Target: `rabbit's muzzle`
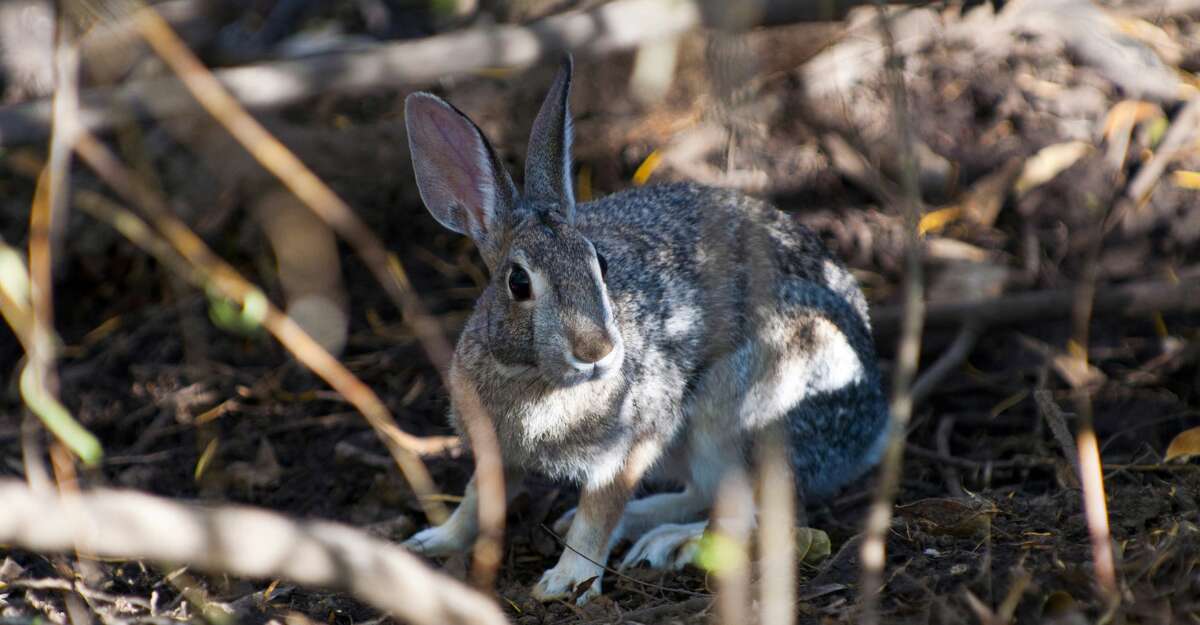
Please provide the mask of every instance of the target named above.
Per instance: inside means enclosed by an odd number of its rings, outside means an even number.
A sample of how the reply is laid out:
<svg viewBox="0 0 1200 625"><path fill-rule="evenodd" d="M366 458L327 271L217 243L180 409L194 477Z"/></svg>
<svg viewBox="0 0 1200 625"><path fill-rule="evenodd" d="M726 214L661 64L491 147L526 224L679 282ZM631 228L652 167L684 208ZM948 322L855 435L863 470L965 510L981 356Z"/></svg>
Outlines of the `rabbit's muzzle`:
<svg viewBox="0 0 1200 625"><path fill-rule="evenodd" d="M620 368L625 353L619 336L611 335L603 328L586 326L565 330L566 348L564 358L574 374L585 380L603 378Z"/></svg>

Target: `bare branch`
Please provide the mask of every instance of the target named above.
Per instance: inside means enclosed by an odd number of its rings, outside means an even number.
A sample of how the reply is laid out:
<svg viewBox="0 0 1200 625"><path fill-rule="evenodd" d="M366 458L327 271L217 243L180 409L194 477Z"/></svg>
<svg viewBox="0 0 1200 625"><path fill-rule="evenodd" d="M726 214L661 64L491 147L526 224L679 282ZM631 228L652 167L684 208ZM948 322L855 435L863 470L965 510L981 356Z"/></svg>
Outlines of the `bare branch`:
<svg viewBox="0 0 1200 625"><path fill-rule="evenodd" d="M454 579L434 571L401 548L344 525L320 521L297 522L267 510L240 506L203 507L187 505L132 491L97 490L66 498L35 493L17 480L1 480L0 498L5 504L0 514L0 543L43 552L69 552L75 549L102 557L151 560L173 564L185 564L204 571L256 578L282 578L301 584L346 591L407 622L418 624L462 623L497 625L507 622L497 607L488 599Z"/></svg>
<svg viewBox="0 0 1200 625"><path fill-rule="evenodd" d="M984 326L1011 324L1037 318L1070 317L1074 303L1074 288L1026 292L987 299L933 303L929 305L926 314L926 326L941 327L961 325L970 319ZM1092 315L1136 316L1153 312L1176 312L1200 310L1200 279L1189 277L1176 282L1166 281L1139 282L1122 285L1101 285L1097 288L1093 305ZM876 336L881 339L894 337L899 330L902 316L902 306L888 306L872 310L872 323Z"/></svg>

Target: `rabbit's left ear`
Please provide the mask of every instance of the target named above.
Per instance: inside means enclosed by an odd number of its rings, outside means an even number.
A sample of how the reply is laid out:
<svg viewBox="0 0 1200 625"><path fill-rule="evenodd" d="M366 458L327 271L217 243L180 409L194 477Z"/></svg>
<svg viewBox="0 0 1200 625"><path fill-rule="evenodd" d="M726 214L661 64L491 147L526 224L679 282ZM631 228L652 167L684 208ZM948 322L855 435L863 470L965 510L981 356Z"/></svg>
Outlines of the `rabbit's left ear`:
<svg viewBox="0 0 1200 625"><path fill-rule="evenodd" d="M473 122L450 104L428 93L414 93L407 97L405 104L406 122L415 175L420 195L431 214L446 228L472 237L489 267L494 267L499 260L506 233L505 228L516 201L516 189L483 134Z"/></svg>
<svg viewBox="0 0 1200 625"><path fill-rule="evenodd" d="M571 176L572 123L569 105L570 86L573 70L573 59L568 55L564 60L553 84L542 105L533 125L528 148L525 170L525 194L527 198L552 202L562 212L562 216L569 222L573 221L575 204Z"/></svg>

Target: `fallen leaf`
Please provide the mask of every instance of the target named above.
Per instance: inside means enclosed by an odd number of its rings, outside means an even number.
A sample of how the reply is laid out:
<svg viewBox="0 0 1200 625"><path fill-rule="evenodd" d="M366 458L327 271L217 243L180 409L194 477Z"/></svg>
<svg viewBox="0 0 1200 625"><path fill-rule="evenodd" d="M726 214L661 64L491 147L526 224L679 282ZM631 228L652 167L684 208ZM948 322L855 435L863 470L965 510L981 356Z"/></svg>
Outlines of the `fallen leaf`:
<svg viewBox="0 0 1200 625"><path fill-rule="evenodd" d="M1126 132L1138 123L1162 115L1162 111L1159 106L1150 102L1137 100L1122 100L1113 106L1106 115L1103 126L1103 135L1106 141L1112 141L1116 132L1124 127Z"/></svg>
<svg viewBox="0 0 1200 625"><path fill-rule="evenodd" d="M275 485L282 476L283 470L278 461L272 445L264 438L260 443L258 452L254 462L232 462L228 468L229 477L235 485L247 491L260 488L265 488Z"/></svg>
<svg viewBox="0 0 1200 625"><path fill-rule="evenodd" d="M1046 597L1042 607L1042 614L1043 618L1057 618L1078 611L1078 605L1075 599L1068 592L1059 590L1051 593Z"/></svg>
<svg viewBox="0 0 1200 625"><path fill-rule="evenodd" d="M982 537L990 532L992 518L998 510L990 501L942 498L927 498L896 508L897 516L914 523L930 534L935 535L948 535L958 537Z"/></svg>
<svg viewBox="0 0 1200 625"><path fill-rule="evenodd" d="M1175 185L1182 188L1194 190L1200 189L1200 172L1183 170L1179 170L1172 173L1172 180Z"/></svg>
<svg viewBox="0 0 1200 625"><path fill-rule="evenodd" d="M803 564L815 565L828 558L831 553L831 542L827 533L818 529L807 527L796 527L793 533L794 541L797 552L797 559Z"/></svg>
<svg viewBox="0 0 1200 625"><path fill-rule="evenodd" d="M657 150L653 150L645 159L636 170L633 176L632 181L635 186L640 186L645 185L651 175L659 165L662 159L662 154Z"/></svg>
<svg viewBox="0 0 1200 625"><path fill-rule="evenodd" d="M215 456L219 443L219 438L215 437L208 442L194 468L194 480L198 482L203 476L209 464Z"/></svg>
<svg viewBox="0 0 1200 625"><path fill-rule="evenodd" d="M1082 141L1071 141L1047 146L1026 160L1022 170L1014 185L1014 192L1019 196L1051 180L1076 162L1093 148L1090 143Z"/></svg>
<svg viewBox="0 0 1200 625"><path fill-rule="evenodd" d="M571 602L574 603L591 588L598 578L598 576L594 576L580 582L574 587Z"/></svg>
<svg viewBox="0 0 1200 625"><path fill-rule="evenodd" d="M1180 462L1186 462L1196 456L1200 456L1200 427L1195 427L1184 431L1175 436L1169 445L1165 454L1164 461L1169 462L1177 461Z"/></svg>
<svg viewBox="0 0 1200 625"><path fill-rule="evenodd" d="M950 207L932 211L922 216L918 224L918 235L924 235L929 232L940 230L957 219L961 213L960 207Z"/></svg>

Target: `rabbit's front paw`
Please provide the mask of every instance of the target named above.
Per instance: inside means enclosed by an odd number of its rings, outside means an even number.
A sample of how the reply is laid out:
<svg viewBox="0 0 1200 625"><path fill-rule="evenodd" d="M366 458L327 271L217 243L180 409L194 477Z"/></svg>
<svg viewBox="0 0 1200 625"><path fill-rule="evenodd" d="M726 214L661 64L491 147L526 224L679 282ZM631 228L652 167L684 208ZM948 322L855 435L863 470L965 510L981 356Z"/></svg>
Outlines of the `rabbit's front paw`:
<svg viewBox="0 0 1200 625"><path fill-rule="evenodd" d="M543 602L561 599L569 599L578 592L576 604L582 606L592 599L600 595L602 568L581 558L564 558L553 568L546 571L531 593L534 598ZM580 584L588 584L587 588L579 592Z"/></svg>
<svg viewBox="0 0 1200 625"><path fill-rule="evenodd" d="M707 526L707 522L702 521L688 524L664 524L644 534L630 549L621 563L621 570L632 568L644 562L652 569L667 570L679 570L691 563L699 549L700 540Z"/></svg>
<svg viewBox="0 0 1200 625"><path fill-rule="evenodd" d="M468 540L452 529L450 523L428 528L413 535L401 545L413 553L431 557L436 557L449 555L463 551L470 546Z"/></svg>

